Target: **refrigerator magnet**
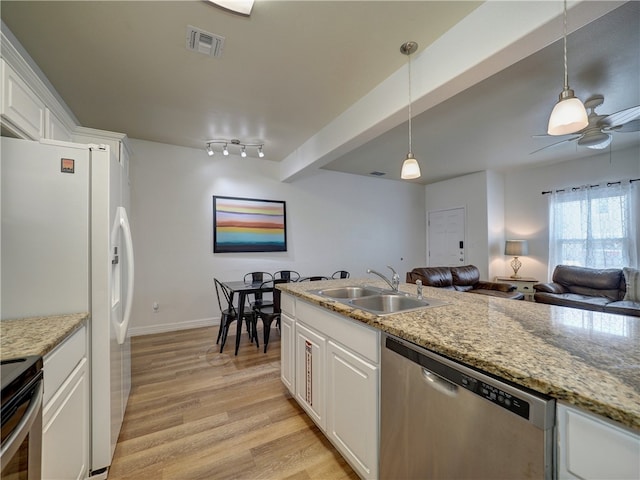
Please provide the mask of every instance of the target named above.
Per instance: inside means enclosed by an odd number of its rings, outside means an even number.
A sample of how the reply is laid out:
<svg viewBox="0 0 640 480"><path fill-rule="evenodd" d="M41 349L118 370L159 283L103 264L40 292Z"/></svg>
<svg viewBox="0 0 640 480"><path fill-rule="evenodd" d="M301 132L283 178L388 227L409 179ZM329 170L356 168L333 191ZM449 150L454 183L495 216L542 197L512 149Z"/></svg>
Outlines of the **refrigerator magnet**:
<svg viewBox="0 0 640 480"><path fill-rule="evenodd" d="M74 173L75 164L75 160L73 159L61 158L61 172L64 173Z"/></svg>

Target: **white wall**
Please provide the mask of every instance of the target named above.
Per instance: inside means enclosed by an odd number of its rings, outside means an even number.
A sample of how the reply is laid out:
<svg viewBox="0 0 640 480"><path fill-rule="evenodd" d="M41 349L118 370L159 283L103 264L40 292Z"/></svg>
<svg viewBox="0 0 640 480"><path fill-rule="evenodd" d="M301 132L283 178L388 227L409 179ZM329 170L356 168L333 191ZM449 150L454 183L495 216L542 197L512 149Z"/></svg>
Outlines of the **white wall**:
<svg viewBox="0 0 640 480"><path fill-rule="evenodd" d="M403 279L406 271L425 262L425 230L424 187L420 185L323 171L291 183L279 183L279 164L265 160L216 155L209 158L204 151L132 139L131 173L132 229L136 262L136 279L132 335L190 328L219 322L219 312L215 298L213 279L238 280L247 272L257 270L273 272L282 269L293 269L304 275L330 275L338 269L349 270L353 277L366 277L367 267L385 271L387 263L394 266ZM286 201L288 252L212 254L212 199L213 195L259 198ZM159 311L153 314L152 303L159 302Z"/></svg>
<svg viewBox="0 0 640 480"><path fill-rule="evenodd" d="M548 222L547 197L540 192L569 187L635 178L640 178L640 148L637 147L623 151L613 152L610 159L609 152L582 159L506 173L505 180L506 195L505 212L506 238L521 238L529 240L529 256L520 258L522 266L519 272L521 276L533 277L541 281L547 281L548 247ZM505 257L503 274L513 274L508 262L512 259Z"/></svg>
<svg viewBox="0 0 640 480"><path fill-rule="evenodd" d="M426 212L463 207L466 213L465 238L466 252L465 263L477 266L480 272L480 279L488 279L489 271L488 253L489 249L488 220L489 216L488 205L488 172L479 172L427 185L425 194Z"/></svg>

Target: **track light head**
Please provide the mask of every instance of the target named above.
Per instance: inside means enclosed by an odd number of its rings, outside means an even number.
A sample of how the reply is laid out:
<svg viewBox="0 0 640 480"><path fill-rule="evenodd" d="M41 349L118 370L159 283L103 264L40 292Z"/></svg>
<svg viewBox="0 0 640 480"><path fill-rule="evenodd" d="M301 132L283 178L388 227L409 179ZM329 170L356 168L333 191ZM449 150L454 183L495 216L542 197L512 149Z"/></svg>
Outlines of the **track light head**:
<svg viewBox="0 0 640 480"><path fill-rule="evenodd" d="M213 156L214 154L214 152L212 148L211 147L211 143L207 144L206 151L209 156Z"/></svg>
<svg viewBox="0 0 640 480"><path fill-rule="evenodd" d="M246 158L247 154L246 151L246 147L244 146L242 146L241 155L241 157Z"/></svg>
<svg viewBox="0 0 640 480"><path fill-rule="evenodd" d="M263 147L261 144L258 148L258 154L259 158L263 158L264 157L264 153L262 149Z"/></svg>
<svg viewBox="0 0 640 480"><path fill-rule="evenodd" d="M224 156L228 156L229 154L229 152L227 148L227 143L225 143L223 149L223 154Z"/></svg>

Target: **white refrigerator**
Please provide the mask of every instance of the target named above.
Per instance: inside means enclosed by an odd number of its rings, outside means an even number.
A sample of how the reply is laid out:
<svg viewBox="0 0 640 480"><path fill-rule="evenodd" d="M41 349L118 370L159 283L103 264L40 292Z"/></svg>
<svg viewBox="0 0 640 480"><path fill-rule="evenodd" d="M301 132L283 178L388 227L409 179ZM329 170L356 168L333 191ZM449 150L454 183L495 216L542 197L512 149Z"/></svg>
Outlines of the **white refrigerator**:
<svg viewBox="0 0 640 480"><path fill-rule="evenodd" d="M114 452L131 386L130 345L128 331L133 295L133 248L127 214L129 191L127 168L106 145L85 145L45 140L38 142L2 137L0 147L1 207L2 216L1 241L0 318L4 319L83 312L90 312L91 412L91 444L90 473L97 478L105 478Z"/></svg>

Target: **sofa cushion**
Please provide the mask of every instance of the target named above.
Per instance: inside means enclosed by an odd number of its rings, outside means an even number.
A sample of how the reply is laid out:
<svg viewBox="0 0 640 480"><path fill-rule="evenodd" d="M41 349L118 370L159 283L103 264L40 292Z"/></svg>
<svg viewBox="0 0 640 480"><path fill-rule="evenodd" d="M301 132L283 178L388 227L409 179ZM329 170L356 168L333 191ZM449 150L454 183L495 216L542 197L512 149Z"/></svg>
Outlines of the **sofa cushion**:
<svg viewBox="0 0 640 480"><path fill-rule="evenodd" d="M622 301L612 302L606 305L604 309L605 313L612 313L640 317L640 302L630 301L626 301Z"/></svg>
<svg viewBox="0 0 640 480"><path fill-rule="evenodd" d="M473 265L465 265L467 266L453 267L449 267L453 278L453 283L459 290L466 291L470 289L476 285L480 281L480 276L479 269ZM466 289L457 287L471 287Z"/></svg>
<svg viewBox="0 0 640 480"><path fill-rule="evenodd" d="M449 267L424 267L422 268L414 268L410 273L411 279L411 283L415 283L415 279L420 279L425 286L429 286L441 288L446 288L453 289L453 278Z"/></svg>
<svg viewBox="0 0 640 480"><path fill-rule="evenodd" d="M583 295L572 293L567 293L557 294L542 292L536 292L534 298L537 303L543 303L562 306L578 308L602 312L607 304L611 301L605 297Z"/></svg>
<svg viewBox="0 0 640 480"><path fill-rule="evenodd" d="M624 281L626 285L626 292L623 300L633 302L640 302L640 270L628 267L624 267L623 270L624 277Z"/></svg>
<svg viewBox="0 0 640 480"><path fill-rule="evenodd" d="M622 277L622 269L597 269L563 265L559 265L554 269L553 282L563 285L569 292L586 297L604 297L611 301L615 301L619 300L620 285Z"/></svg>

